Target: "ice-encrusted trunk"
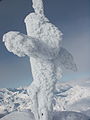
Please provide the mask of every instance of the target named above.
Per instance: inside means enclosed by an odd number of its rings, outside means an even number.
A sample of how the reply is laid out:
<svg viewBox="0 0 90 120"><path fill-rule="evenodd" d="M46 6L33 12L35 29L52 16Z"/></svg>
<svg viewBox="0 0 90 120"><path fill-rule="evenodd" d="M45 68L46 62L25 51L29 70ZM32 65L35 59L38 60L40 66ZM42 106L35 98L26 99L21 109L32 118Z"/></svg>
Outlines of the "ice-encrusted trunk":
<svg viewBox="0 0 90 120"><path fill-rule="evenodd" d="M41 53L43 50L42 56L41 54L40 59L32 57L30 57L31 69L32 69L33 81L30 87L30 93L29 93L32 103L32 111L34 114L36 120L52 120L53 116L53 102L55 85L57 80L56 71L56 67L53 61L53 60L57 55L60 49L61 43L60 45L62 33L53 25L50 22L49 24L49 20L44 16L43 4L42 0L33 0L33 7L35 11L35 14L33 14L33 13L27 16L25 20L27 31L28 36L36 37L37 38L42 42L43 46L39 44L38 48L38 50L39 48ZM44 52L45 54L45 55L43 54ZM57 30L57 35L56 33ZM45 47L44 45L45 43Z"/></svg>
<svg viewBox="0 0 90 120"><path fill-rule="evenodd" d="M30 88L30 97L32 101L32 110L34 114L36 120L52 120L53 114L53 98L54 94L53 92L55 88L56 80L55 65L54 66L53 62L49 61L37 60L33 58L30 59L31 65L33 76L33 80L34 80L31 85Z"/></svg>
<svg viewBox="0 0 90 120"><path fill-rule="evenodd" d="M41 0L33 0L33 7L35 11L35 14L33 14L33 13L27 16L25 20L27 31L28 36L36 37L37 38L42 42L43 46L39 44L38 49L40 49L41 55L39 52L40 56L40 59L32 57L30 57L31 69L32 69L33 81L30 87L30 93L29 93L32 103L32 111L34 114L36 120L52 120L53 114L53 100L55 85L57 80L56 73L56 67L53 61L53 57L54 59L57 55L60 49L61 43L60 45L61 40L61 36L62 34L55 26L50 23L49 22L49 21L44 15L43 1ZM57 30L57 35L56 33ZM51 32L50 34L48 33ZM52 40L55 39L57 40ZM45 43L45 47L44 45Z"/></svg>

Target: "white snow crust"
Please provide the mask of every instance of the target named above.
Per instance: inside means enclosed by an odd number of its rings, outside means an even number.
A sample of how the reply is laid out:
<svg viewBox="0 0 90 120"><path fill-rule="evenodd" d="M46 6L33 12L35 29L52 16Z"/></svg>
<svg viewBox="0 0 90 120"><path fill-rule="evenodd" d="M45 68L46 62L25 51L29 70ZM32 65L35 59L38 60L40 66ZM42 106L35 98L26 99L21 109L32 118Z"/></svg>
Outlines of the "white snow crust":
<svg viewBox="0 0 90 120"><path fill-rule="evenodd" d="M30 102L28 103L32 105L31 106L31 108L30 108L33 113L36 120L52 120L53 114L53 106L55 85L57 81L58 80L62 77L62 73L61 66L62 65L66 68L76 71L76 66L74 62L73 57L67 50L61 47L62 45L62 32L46 18L44 14L43 0L32 0L34 11L35 12L31 13L27 16L26 15L25 21L27 33L27 35L25 35L21 33L16 31L12 31L7 33L3 36L3 40L8 51L12 52L18 56L21 57L27 55L30 59L31 66L33 78L33 81L31 85L30 84L30 89L28 89L29 100L31 99L31 104ZM16 103L16 106L12 106L15 107L20 105ZM26 99L26 96L22 96L25 97ZM9 108L12 109L12 108L13 107Z"/></svg>
<svg viewBox="0 0 90 120"><path fill-rule="evenodd" d="M53 109L53 100L55 85L58 79L60 79L62 75L61 66L61 64L65 66L66 67L70 65L72 67L68 67L70 69L76 69L76 68L72 55L65 49L61 47L62 35L61 31L54 25L51 23L49 21L44 15L33 13L32 13L28 15L25 20L27 31L27 35L25 35L19 32L16 32L12 31L7 33L3 36L3 40L5 43L6 48L11 52L21 57L26 55L30 57L31 68L32 68L33 81L30 87L30 92L28 89L29 98L31 99L32 103L31 102L32 106L31 109L35 116L35 120L39 120L39 118L43 120L52 120L52 114L51 116ZM60 58L61 60L59 64L59 62Z"/></svg>
<svg viewBox="0 0 90 120"><path fill-rule="evenodd" d="M79 80L71 82L66 82L62 83L62 82L56 84L56 88L54 98L54 110L57 111L53 114L55 115L55 120L89 120L90 118L90 83L90 79L86 79L86 80ZM20 117L23 116L23 112L24 112L26 117L22 117L24 118L21 120L27 120L31 118L31 120L34 119L30 110L31 106L31 101L30 99L27 91L30 90L30 87L23 87L25 88L9 89L0 89L0 114L2 118L1 120L15 120L14 118L18 116L17 120L22 118ZM19 118L18 115L20 114L18 113L13 113L15 111L21 112ZM8 114L11 113L12 113L11 115L4 117L3 117L4 115ZM13 117L14 115L13 119L9 118L13 115ZM29 115L32 116L28 118ZM83 81L83 85L82 83ZM27 114L28 116L26 116Z"/></svg>
<svg viewBox="0 0 90 120"><path fill-rule="evenodd" d="M55 112L54 114L53 112L53 117L54 115L53 120L90 120L90 117L87 116L81 113L73 112ZM1 120L35 120L35 119L32 113L28 112L14 112L0 119Z"/></svg>

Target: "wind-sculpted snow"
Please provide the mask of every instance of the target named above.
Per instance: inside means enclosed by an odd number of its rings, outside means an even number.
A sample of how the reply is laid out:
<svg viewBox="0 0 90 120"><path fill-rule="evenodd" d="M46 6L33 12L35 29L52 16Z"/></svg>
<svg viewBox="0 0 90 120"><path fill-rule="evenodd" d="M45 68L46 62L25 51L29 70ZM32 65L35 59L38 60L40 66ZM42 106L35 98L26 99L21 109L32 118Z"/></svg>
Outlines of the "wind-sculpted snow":
<svg viewBox="0 0 90 120"><path fill-rule="evenodd" d="M56 87L54 99L54 110L59 111L71 111L80 112L87 115L90 115L90 86L88 86L87 81L87 80L82 81L84 82L85 86L73 85L74 84L73 82L72 87L70 84L58 82L56 85ZM0 89L0 114L2 115L1 117L5 115L14 111L19 111L30 110L32 106L31 99L30 99L27 91L30 90L30 87L24 87L26 88L10 89ZM78 85L79 81L79 79L77 83ZM87 112L88 110L88 114ZM88 81L89 83L89 80Z"/></svg>
<svg viewBox="0 0 90 120"><path fill-rule="evenodd" d="M57 112L57 111L53 113L53 117L54 115L53 120L90 120L90 117L85 115L81 113L68 111L67 113L67 111L59 112ZM14 112L0 119L1 120L35 120L35 119L32 113L30 112Z"/></svg>
<svg viewBox="0 0 90 120"><path fill-rule="evenodd" d="M67 110L75 111L79 112L85 110L86 109L90 109L90 106L87 101L87 98L89 102L90 100L90 95L89 91L90 89L88 88L86 88L78 86L75 86L66 91L61 93L57 93L58 98L57 96L56 100L57 102L56 103L55 110L65 110L69 111ZM89 107L84 107L87 105ZM82 103L83 98L84 100Z"/></svg>
<svg viewBox="0 0 90 120"><path fill-rule="evenodd" d="M18 56L21 57L27 55L30 59L31 66L33 78L33 81L31 85L30 86L30 90L28 90L29 97L31 100L31 109L34 114L36 120L52 120L53 118L53 102L55 86L56 82L62 77L62 73L61 66L62 65L66 68L76 71L76 66L73 59L72 55L65 49L61 47L62 45L62 32L46 18L44 14L43 1L41 0L32 0L34 11L35 12L31 13L27 16L26 15L25 21L27 33L27 35L25 35L19 32L13 31L7 33L3 36L3 40L8 51L12 52ZM17 103L16 106L19 106Z"/></svg>
<svg viewBox="0 0 90 120"><path fill-rule="evenodd" d="M67 69L74 70L72 71L77 71L77 67L75 63L74 64L74 60L72 54L67 51L66 49L61 47L60 51L57 57L54 62L56 62L54 63L58 65L56 66L63 66Z"/></svg>
<svg viewBox="0 0 90 120"><path fill-rule="evenodd" d="M56 57L54 56L56 56L58 52L57 49L58 51L57 46L59 49L59 46L54 43L53 44L50 48L50 45L49 45L43 41L40 41L39 38L34 38L23 34L19 32L16 32L12 31L7 33L3 36L3 42L4 40L7 49L11 52L12 52L17 55L21 57L26 55L30 57L30 56L39 59L37 58L41 59L39 58L44 59L52 59Z"/></svg>
<svg viewBox="0 0 90 120"><path fill-rule="evenodd" d="M57 91L55 96L56 104L54 107L55 111L56 110L53 114L54 118L52 119L57 120L89 120L90 118L90 92L89 94L90 88L88 87L87 89L86 85L84 86L72 86L66 83L58 83L56 86L56 91ZM27 90L31 88L25 87L26 88L10 89L2 89L0 90L2 94L2 101L5 101L1 103L4 107L1 108L8 109L7 111L10 111L6 114L10 113L12 114L7 115L4 117L0 119L1 120L31 120L35 120L33 115L30 111L30 107L29 102L28 103L29 97L27 91ZM11 105L12 108L13 104L17 105L16 104L16 103L20 105L15 107L14 107L12 111L9 110ZM7 106L5 106L5 103L3 103L7 101ZM10 104L13 99L13 102L10 106ZM62 103L63 109L59 106L61 106ZM14 111L18 111L19 112L14 112ZM19 108L21 105L21 109ZM77 90L78 87L78 92ZM85 103L86 101L86 105ZM74 111L76 112L73 112Z"/></svg>
<svg viewBox="0 0 90 120"><path fill-rule="evenodd" d="M0 119L1 120L35 120L33 114L29 112L28 113L26 112L14 112Z"/></svg>
<svg viewBox="0 0 90 120"><path fill-rule="evenodd" d="M37 0L32 0L33 3L33 7L35 11L35 13L40 14L44 14L44 9L43 2L44 1L40 0L35 1Z"/></svg>

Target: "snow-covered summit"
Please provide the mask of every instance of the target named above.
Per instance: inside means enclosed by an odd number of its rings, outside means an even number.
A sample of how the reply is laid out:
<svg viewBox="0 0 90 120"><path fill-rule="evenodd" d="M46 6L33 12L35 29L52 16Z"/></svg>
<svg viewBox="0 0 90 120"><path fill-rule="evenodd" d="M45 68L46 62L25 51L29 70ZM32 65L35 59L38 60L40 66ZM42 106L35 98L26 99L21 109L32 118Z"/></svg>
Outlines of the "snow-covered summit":
<svg viewBox="0 0 90 120"><path fill-rule="evenodd" d="M90 108L90 89L89 85L90 80L88 78L87 80L83 80L83 82L81 85L80 82L81 80L76 82L76 81L65 83L67 82L61 83L63 82L58 82L56 86L54 101L54 110L59 111L70 111L81 112L89 115L90 111L89 112ZM7 89L6 88L0 89L0 113L1 117L5 114L12 113L10 112L17 111L23 111L27 109L28 111L31 107L31 102L29 98L28 92L27 92L29 88L30 87L25 87L26 88L9 89L11 88Z"/></svg>

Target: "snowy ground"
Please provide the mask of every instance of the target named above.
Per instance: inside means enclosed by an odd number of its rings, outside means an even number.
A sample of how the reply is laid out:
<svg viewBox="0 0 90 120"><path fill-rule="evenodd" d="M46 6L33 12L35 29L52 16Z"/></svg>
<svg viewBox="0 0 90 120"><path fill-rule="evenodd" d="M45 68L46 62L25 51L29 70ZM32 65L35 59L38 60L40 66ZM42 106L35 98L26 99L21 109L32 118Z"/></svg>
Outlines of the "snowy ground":
<svg viewBox="0 0 90 120"><path fill-rule="evenodd" d="M55 96L54 101L54 111L55 109L54 116L54 120L90 120L90 79L87 79L87 80L80 81L82 80L68 82L67 84L66 82L64 83L58 82L56 86ZM27 94L28 87L23 87L25 88L9 89L5 89L7 88L1 89L0 90L0 120L30 120L31 117L31 120L34 120L33 114L30 111L31 105L31 101L29 99L28 92Z"/></svg>
<svg viewBox="0 0 90 120"><path fill-rule="evenodd" d="M66 112L62 111L64 112L55 112L54 115L53 120L90 120L90 117L87 116L81 113L73 112L68 111L70 112L68 112L64 111ZM0 120L35 120L33 114L30 112L14 112L10 114L5 116L6 117L1 118Z"/></svg>

